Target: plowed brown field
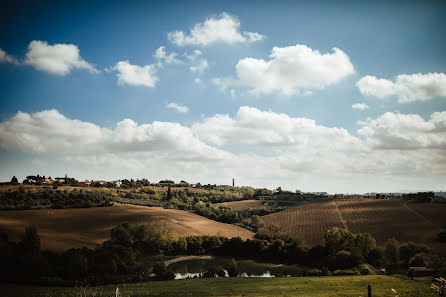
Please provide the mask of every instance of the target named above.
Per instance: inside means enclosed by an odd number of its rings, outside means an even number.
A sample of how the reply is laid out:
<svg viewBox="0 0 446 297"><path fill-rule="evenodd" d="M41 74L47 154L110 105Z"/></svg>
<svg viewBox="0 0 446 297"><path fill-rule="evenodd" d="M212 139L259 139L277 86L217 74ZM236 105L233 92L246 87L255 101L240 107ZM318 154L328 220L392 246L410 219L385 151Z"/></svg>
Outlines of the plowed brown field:
<svg viewBox="0 0 446 297"><path fill-rule="evenodd" d="M417 203L408 204L409 207L424 217L429 221L438 226L444 229L446 229L446 205L444 204L437 204Z"/></svg>
<svg viewBox="0 0 446 297"><path fill-rule="evenodd" d="M55 209L15 211L0 211L0 229L6 230L11 240L19 240L27 225L35 225L41 238L42 249L61 251L74 247L88 247L93 248L109 238L109 233L111 229L124 222L134 223L157 222L164 222L167 228L179 236L196 235L216 235L228 237L240 237L244 239L252 238L253 232L234 225L217 222L186 211L169 209L155 208L127 205L116 205L111 207L72 209Z"/></svg>
<svg viewBox="0 0 446 297"><path fill-rule="evenodd" d="M434 241L439 231L439 227L433 224L405 204L403 200L397 199L384 200L370 199L358 199L354 200L349 200L337 201L338 207L351 232L355 233L364 232L372 234L379 244L383 244L387 239L393 237L402 242L410 241L423 243Z"/></svg>
<svg viewBox="0 0 446 297"><path fill-rule="evenodd" d="M325 231L333 227L346 227L353 233L367 232L373 235L378 245L383 246L386 240L393 237L402 242L412 241L425 244L442 253L446 253L446 247L436 241L437 234L446 224L446 204L407 204L401 199L379 200L375 199L352 199L320 202L313 202L280 212L261 217L262 222L268 225L273 224L278 225L284 231L293 237L309 244L322 243Z"/></svg>
<svg viewBox="0 0 446 297"><path fill-rule="evenodd" d="M344 227L338 214L335 202L333 201L325 201L323 202L316 202L308 203L276 213L270 214L262 217L261 219L264 224L269 225L273 224L279 226L280 228L291 236L309 245L315 245L323 242L323 236L327 230L333 227Z"/></svg>

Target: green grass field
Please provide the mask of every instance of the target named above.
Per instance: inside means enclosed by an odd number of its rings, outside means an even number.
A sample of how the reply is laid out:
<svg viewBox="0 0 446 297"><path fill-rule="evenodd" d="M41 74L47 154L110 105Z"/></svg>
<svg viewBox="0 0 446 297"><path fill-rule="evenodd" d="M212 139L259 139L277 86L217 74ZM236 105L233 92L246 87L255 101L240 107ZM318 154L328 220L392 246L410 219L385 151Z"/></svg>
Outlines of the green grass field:
<svg viewBox="0 0 446 297"><path fill-rule="evenodd" d="M34 286L0 285L0 295L13 297L20 296L30 297L35 296L71 296L115 296L116 287L118 287L122 296L316 296L320 297L335 296L343 297L352 296L367 296L367 285L371 284L373 296L396 296L390 289L395 289L400 297L434 296L430 288L431 277L418 278L411 280L403 277L393 276L370 275L368 276L307 277L274 278L270 279L250 278L223 278L179 280L131 284L111 285L93 288L88 288L89 293L84 295L81 288L40 287Z"/></svg>

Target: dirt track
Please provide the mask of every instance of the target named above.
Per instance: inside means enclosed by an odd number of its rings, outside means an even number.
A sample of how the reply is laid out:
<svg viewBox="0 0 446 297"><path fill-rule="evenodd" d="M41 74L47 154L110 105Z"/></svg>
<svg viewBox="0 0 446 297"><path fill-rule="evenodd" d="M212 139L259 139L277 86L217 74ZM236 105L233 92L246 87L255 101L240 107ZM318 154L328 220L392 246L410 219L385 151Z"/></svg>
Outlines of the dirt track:
<svg viewBox="0 0 446 297"><path fill-rule="evenodd" d="M240 237L244 239L252 238L253 232L234 225L220 223L186 211L128 205L116 205L111 207L75 209L56 209L13 211L0 211L0 229L6 230L11 240L19 240L27 225L36 225L40 236L42 248L57 251L62 251L74 247L88 247L93 248L109 238L109 231L120 223L164 222L171 231L179 236L198 235L218 235L228 237Z"/></svg>

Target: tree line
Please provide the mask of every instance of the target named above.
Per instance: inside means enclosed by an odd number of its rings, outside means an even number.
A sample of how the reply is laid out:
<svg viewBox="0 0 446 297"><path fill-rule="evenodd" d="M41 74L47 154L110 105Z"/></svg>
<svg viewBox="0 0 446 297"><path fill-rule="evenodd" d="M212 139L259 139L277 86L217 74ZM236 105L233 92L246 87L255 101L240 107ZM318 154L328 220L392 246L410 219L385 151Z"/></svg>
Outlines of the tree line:
<svg viewBox="0 0 446 297"><path fill-rule="evenodd" d="M55 209L64 208L83 208L94 207L111 206L113 197L108 193L101 191L92 191L80 189L68 190L49 189L30 190L21 186L16 190L0 191L0 210L21 210L34 209L51 208Z"/></svg>
<svg viewBox="0 0 446 297"><path fill-rule="evenodd" d="M376 240L368 233L353 234L345 229L334 228L327 231L324 238L324 244L308 247L301 244L296 240L287 236L276 227L260 228L253 239L227 238L219 236L197 236L175 237L161 224L146 224L132 225L124 223L111 230L110 239L94 250L86 248L71 249L63 253L57 253L40 250L40 240L36 227L28 227L21 241L17 243L9 241L6 233L0 232L1 279L10 282L33 282L57 285L73 285L77 282L88 280L91 285L110 283L134 282L172 278L173 274L163 265L163 258L181 255L210 255L240 259L249 259L274 263L296 264L306 268L304 275L370 274L375 272L377 268L385 267L389 274L406 272L409 266L430 266L444 273L445 261L433 253L425 246L409 242L401 244L390 238L384 249L376 248ZM236 262L226 268L233 276L237 275Z"/></svg>

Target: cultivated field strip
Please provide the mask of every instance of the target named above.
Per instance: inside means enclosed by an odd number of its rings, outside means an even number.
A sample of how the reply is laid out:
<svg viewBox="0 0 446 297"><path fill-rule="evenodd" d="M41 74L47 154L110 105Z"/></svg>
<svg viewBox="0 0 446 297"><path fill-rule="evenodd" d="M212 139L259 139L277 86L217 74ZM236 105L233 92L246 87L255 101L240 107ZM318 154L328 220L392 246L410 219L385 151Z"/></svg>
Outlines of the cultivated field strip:
<svg viewBox="0 0 446 297"><path fill-rule="evenodd" d="M436 241L437 234L446 224L446 205L442 204L406 203L401 199L351 199L319 202L311 202L289 209L262 217L262 222L267 225L275 224L291 236L307 244L311 245L322 243L325 232L332 227L344 227L342 220L350 231L354 233L368 232L376 239L379 246L383 246L388 239L393 237L402 242L410 241L425 244L438 251L446 254L446 249L444 245Z"/></svg>
<svg viewBox="0 0 446 297"><path fill-rule="evenodd" d="M441 204L437 203L433 204L421 203L409 203L408 206L409 207L425 218L429 221L445 230L446 228L446 204Z"/></svg>
<svg viewBox="0 0 446 297"><path fill-rule="evenodd" d="M243 200L241 201L226 202L214 204L217 206L221 206L230 207L236 210L241 210L250 208L253 209L264 209L271 208L271 206L264 206L260 200Z"/></svg>
<svg viewBox="0 0 446 297"><path fill-rule="evenodd" d="M325 232L332 227L337 227L342 228L343 226L334 201L326 201L322 202L316 202L304 204L299 206L276 213L270 214L262 217L261 219L264 224L269 225L278 225L284 232L306 244L313 245L322 243Z"/></svg>
<svg viewBox="0 0 446 297"><path fill-rule="evenodd" d="M366 232L372 234L380 245L384 244L387 239L393 237L402 242L412 241L422 243L434 242L436 236L439 231L439 227L433 224L424 217L420 215L406 205L404 201L400 199L379 200L375 199L353 199L349 200L341 200L336 202L344 220L345 220L351 232L355 233Z"/></svg>

